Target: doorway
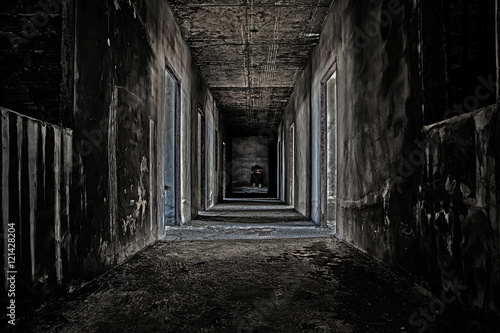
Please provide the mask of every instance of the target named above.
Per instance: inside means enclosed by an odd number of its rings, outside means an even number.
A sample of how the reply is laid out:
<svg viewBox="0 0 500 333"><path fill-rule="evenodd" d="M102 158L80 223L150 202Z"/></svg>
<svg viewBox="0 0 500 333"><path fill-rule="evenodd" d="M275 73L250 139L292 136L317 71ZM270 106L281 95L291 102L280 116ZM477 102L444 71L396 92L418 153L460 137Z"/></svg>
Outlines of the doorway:
<svg viewBox="0 0 500 333"><path fill-rule="evenodd" d="M165 73L164 100L163 120L162 125L163 129L161 139L162 155L160 160L162 161L162 176L161 204L163 216L160 220L160 235L164 235L166 226L171 226L178 225L180 218L180 185L179 181L180 175L179 161L180 149L179 144L180 140L179 136L180 118L180 82L177 77L171 69L166 68Z"/></svg>
<svg viewBox="0 0 500 333"><path fill-rule="evenodd" d="M321 119L322 123L322 213L322 220L321 222L323 226L336 227L337 203L337 111L337 67L335 62L325 76L322 82L322 115Z"/></svg>
<svg viewBox="0 0 500 333"><path fill-rule="evenodd" d="M207 206L206 201L206 133L206 128L205 115L201 106L198 106L198 122L197 135L198 139L197 142L197 163L198 185L198 204L199 210L205 210Z"/></svg>
<svg viewBox="0 0 500 333"><path fill-rule="evenodd" d="M289 154L289 182L290 186L289 195L289 202L290 206L295 207L295 185L294 187L295 183L294 181L295 177L294 170L295 172L295 125L293 122L290 127L290 131Z"/></svg>
<svg viewBox="0 0 500 333"><path fill-rule="evenodd" d="M279 197L282 202L286 202L286 196L285 198L286 188L286 183L285 179L286 175L286 162L285 164L286 159L285 136L285 127L282 122L279 128L279 137L280 143L279 141L280 151L280 160L279 164L280 170L279 170L280 190L279 188L280 197Z"/></svg>

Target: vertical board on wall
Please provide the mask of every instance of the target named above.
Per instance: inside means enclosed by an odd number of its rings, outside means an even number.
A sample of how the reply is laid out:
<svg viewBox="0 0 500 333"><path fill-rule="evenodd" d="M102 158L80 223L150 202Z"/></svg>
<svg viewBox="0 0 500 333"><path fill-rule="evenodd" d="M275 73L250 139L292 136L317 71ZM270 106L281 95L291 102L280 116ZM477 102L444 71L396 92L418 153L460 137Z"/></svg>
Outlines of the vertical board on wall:
<svg viewBox="0 0 500 333"><path fill-rule="evenodd" d="M23 122L23 117L16 117L16 129L15 134L17 137L17 172L17 215L14 220L14 216L9 217L10 221L15 221L17 225L16 230L19 234L19 237L16 237L16 248L19 249L15 252L18 256L17 261L21 264L26 264L25 260L24 262L25 256L24 250L26 244L24 244L23 239L26 235L26 230L22 227L25 227L24 222L22 217L23 213L23 209L22 205L23 201L22 195L23 193L22 189L23 181L23 163L27 161L23 161L23 143L24 139Z"/></svg>
<svg viewBox="0 0 500 333"><path fill-rule="evenodd" d="M42 122L6 109L1 108L1 141L2 147L1 186L1 214L4 236L2 242L4 253L8 253L7 242L10 224L11 230L15 231L16 247L16 262L9 262L8 256L4 257L3 273L10 271L17 271L20 278L28 289L38 283L43 283L50 279L60 284L64 278L65 270L69 270L69 249L64 248L70 246L69 225L70 186L72 167L72 141L73 135L71 130ZM67 256L62 258L63 250Z"/></svg>
<svg viewBox="0 0 500 333"><path fill-rule="evenodd" d="M29 189L30 197L29 195L30 227L30 246L31 268L31 278L33 282L35 279L35 249L36 227L36 217L37 195L37 176L38 148L39 128L35 122L31 120L28 120L28 154L29 184Z"/></svg>
<svg viewBox="0 0 500 333"><path fill-rule="evenodd" d="M3 234L5 235L2 239L2 244L4 251L3 253L8 253L8 245L7 238L9 226L8 227L9 217L9 179L10 157L10 152L9 148L10 144L9 129L9 119L8 114L5 110L1 110L1 142L2 148L1 179L2 183L1 188L2 198L1 196L2 214ZM8 257L4 255L4 265L2 266L3 272L3 277L8 271ZM6 291L8 288L8 282L6 278L3 283Z"/></svg>
<svg viewBox="0 0 500 333"><path fill-rule="evenodd" d="M55 253L56 275L58 283L61 283L63 275L62 268L62 253L61 222L61 192L60 194L61 184L60 182L61 178L61 130L55 127L54 132L54 159L53 163L54 177L54 222L55 244Z"/></svg>
<svg viewBox="0 0 500 333"><path fill-rule="evenodd" d="M289 177L290 191L289 195L290 205L295 208L295 123L290 124L290 134L289 157Z"/></svg>
<svg viewBox="0 0 500 333"><path fill-rule="evenodd" d="M70 219L70 195L73 162L72 161L73 155L72 146L73 142L72 137L72 131L67 129L62 129L62 166L63 170L62 185L62 224L64 228L63 240L64 252L63 270L64 274L69 272L72 260L71 259L71 251L72 253L71 245L72 241Z"/></svg>

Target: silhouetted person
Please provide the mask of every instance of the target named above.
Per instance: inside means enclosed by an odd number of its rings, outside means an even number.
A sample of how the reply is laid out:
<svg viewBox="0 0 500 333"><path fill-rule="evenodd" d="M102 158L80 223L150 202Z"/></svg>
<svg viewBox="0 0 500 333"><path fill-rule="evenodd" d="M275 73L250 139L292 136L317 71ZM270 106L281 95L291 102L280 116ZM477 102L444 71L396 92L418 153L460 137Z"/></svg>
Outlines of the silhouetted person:
<svg viewBox="0 0 500 333"><path fill-rule="evenodd" d="M264 172L262 167L258 165L254 165L251 169L251 182L253 187L257 186L262 187L263 172Z"/></svg>

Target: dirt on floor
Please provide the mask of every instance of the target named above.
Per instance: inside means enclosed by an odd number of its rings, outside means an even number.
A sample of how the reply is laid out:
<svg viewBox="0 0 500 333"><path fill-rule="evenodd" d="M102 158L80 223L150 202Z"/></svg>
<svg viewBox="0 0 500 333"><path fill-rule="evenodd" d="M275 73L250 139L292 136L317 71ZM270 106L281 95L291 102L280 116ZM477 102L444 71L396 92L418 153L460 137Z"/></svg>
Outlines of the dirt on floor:
<svg viewBox="0 0 500 333"><path fill-rule="evenodd" d="M309 221L312 225L312 222L307 218L292 208L276 200L263 200L259 202L254 199L252 200L237 199L233 200L227 199L224 203L219 204L206 211L201 211L194 221L226 222L231 223L251 223L256 224L279 223L298 221Z"/></svg>
<svg viewBox="0 0 500 333"><path fill-rule="evenodd" d="M159 242L84 287L57 301L46 304L17 324L15 331L20 332L266 332L489 332L480 322L458 312L455 303L440 303L421 288L396 274L350 246L332 237L305 239L273 239L178 241ZM444 304L442 312L438 304Z"/></svg>

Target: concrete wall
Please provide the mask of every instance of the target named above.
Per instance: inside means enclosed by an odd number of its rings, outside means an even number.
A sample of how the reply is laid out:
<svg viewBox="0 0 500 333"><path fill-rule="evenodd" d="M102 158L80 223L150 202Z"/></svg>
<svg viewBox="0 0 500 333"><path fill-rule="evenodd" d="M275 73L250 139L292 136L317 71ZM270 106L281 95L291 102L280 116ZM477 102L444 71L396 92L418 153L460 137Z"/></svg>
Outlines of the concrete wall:
<svg viewBox="0 0 500 333"><path fill-rule="evenodd" d="M246 185L250 185L250 177L251 167L257 164L264 168L263 186L268 186L269 180L269 172L275 171L269 169L269 148L266 142L264 142L258 137L234 137L232 140L232 158L231 162L232 170L231 172L233 184Z"/></svg>
<svg viewBox="0 0 500 333"><path fill-rule="evenodd" d="M0 5L0 60L3 65L0 69L0 105L4 107L25 115L38 119L67 127L71 126L72 106L72 89L73 51L68 46L72 45L72 35L68 33L72 28L73 1L51 0L4 0Z"/></svg>
<svg viewBox="0 0 500 333"><path fill-rule="evenodd" d="M41 103L47 110L47 116L40 115L41 107L31 114L26 108L0 100L1 105L19 106L20 111L50 122L44 122L2 109L2 181L2 223L5 230L8 222L19 222L16 234L20 248L24 249L19 283L29 292L48 291L59 285L64 286L94 277L108 267L122 261L156 240L163 233L163 225L159 230L159 222L163 216L162 151L165 68L169 67L175 74L180 84L179 101L178 142L180 146L178 166L180 198L179 204L180 222L189 221L201 207L191 189L198 187L198 178L190 176L198 171L198 156L192 155L192 145L196 142L197 106L201 105L206 114L208 137L221 124L213 100L198 71L195 62L165 1L137 1L76 2L75 19L76 35L65 35L67 25L71 26L72 18L55 16L56 21L62 19L55 43L63 45L52 55L64 63L67 55L60 50L70 47L75 59L75 80L61 69L55 70L63 76L53 78L61 88L54 105ZM213 170L214 141L209 138L207 144L208 192L212 193L210 202L219 200L218 187L220 174ZM37 54L38 41L34 37L25 46L30 54ZM75 89L73 100L65 87L68 80ZM15 57L11 57L5 68L16 68ZM61 105L71 105L68 113L61 114ZM23 13L8 12L18 21ZM74 47L65 43L75 39Z"/></svg>
<svg viewBox="0 0 500 333"><path fill-rule="evenodd" d="M219 113L216 107L215 103L213 103L209 110L211 110L209 114L207 114L207 129L206 136L207 153L206 166L208 171L207 186L207 208L211 208L221 200L222 200L222 174L221 170L222 166L222 157L223 128ZM216 152L220 156L216 157ZM217 143L217 150L215 147ZM219 159L217 164L217 158Z"/></svg>
<svg viewBox="0 0 500 333"><path fill-rule="evenodd" d="M383 262L401 266L437 295L450 289L450 283L461 283L466 289L459 301L463 307L481 312L498 312L499 279L498 184L498 148L498 115L494 107L456 121L456 127L444 124L423 128L422 75L419 31L420 9L415 1L401 2L393 0L361 1L336 0L325 23L319 43L297 83L282 124L285 129L284 141L288 145L290 124L295 121L296 133L295 189L287 188L286 199L295 190L295 208L319 223L325 214L321 189L321 160L324 153L321 148L321 84L331 65L336 61L338 92L338 196L337 224L338 236ZM289 167L287 163L285 181L289 184ZM422 152L422 142L428 142L426 149ZM425 73L426 79L433 74L432 70ZM437 107L427 102L426 107Z"/></svg>
<svg viewBox="0 0 500 333"><path fill-rule="evenodd" d="M462 291L461 299L467 309L488 312L500 312L500 231L499 202L500 168L498 164L500 157L500 120L496 105L488 108L425 127L424 132L425 136L416 153L425 152L425 160L423 178L419 193L419 201L416 207L417 220L414 228L409 229L408 241L415 240L418 251L414 264L428 276L432 286L442 287L443 281L455 281L467 287Z"/></svg>
<svg viewBox="0 0 500 333"><path fill-rule="evenodd" d="M163 126L165 87L165 68L169 69L177 79L180 88L178 93L177 142L179 149L177 156L177 185L179 223L188 222L199 209L197 197L193 197L192 189L197 187L197 177L191 177L197 172L199 156L194 155L192 148L196 141L197 118L197 108L200 104L205 111L208 124L212 123L216 114L211 96L202 80L190 51L181 36L180 31L167 4L163 1L112 2L107 13L97 4L79 3L77 7L76 68L77 85L75 119L76 127L91 128L109 114L111 130L108 134L107 148L101 154L109 156L103 159L94 155L83 161L84 166L92 170L108 170L102 177L108 185L104 191L109 197L109 212L108 221L95 221L110 226L102 228L108 235L98 241L113 244L113 250L102 247L110 263L122 260L156 238L157 223L162 224L164 192L162 185L163 153L160 149L165 130ZM107 210L101 203L95 203L94 211ZM103 182L90 185L98 193ZM116 197L122 206L112 207ZM209 140L208 155L214 150ZM130 238L124 241L120 238L130 233ZM100 87L101 94L96 94L95 87ZM140 230L143 226L148 226L144 232ZM209 177L217 177L211 171ZM160 237L164 231L160 228Z"/></svg>
<svg viewBox="0 0 500 333"><path fill-rule="evenodd" d="M290 182L290 167L288 166L285 173L286 193L287 203L293 206L302 214L307 217L311 217L311 138L311 100L310 91L311 65L308 65L302 73L298 80L295 90L285 112L283 123L285 130L285 148L286 156L285 160L289 162L290 142L290 127L293 122L295 128L294 167L294 185L291 189ZM290 191L294 192L293 197L295 202L289 202L290 195Z"/></svg>
<svg viewBox="0 0 500 333"><path fill-rule="evenodd" d="M405 156L422 125L421 114L418 102L420 88L418 78L412 82L412 66L417 67L418 63L412 63L410 56L416 41L409 40L408 29L416 29L411 18L412 3L404 5L396 1L366 1L358 3L344 1L336 4L340 7L333 9L343 13L341 36L339 22L332 27L332 33L336 31L337 41L334 47L337 57L338 83L338 231L340 236L384 262L393 262L400 235L400 228L412 223L414 199L417 188L417 179L409 179L402 193L393 187L391 171L397 167L401 156ZM387 24L377 23L376 18L382 17L382 12L389 12L390 17ZM389 7L392 2L400 4L390 13ZM372 25L379 27L380 33L371 32ZM367 6L364 11L359 10L358 6Z"/></svg>

